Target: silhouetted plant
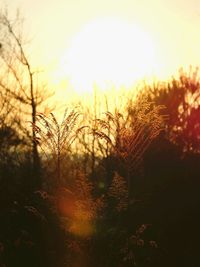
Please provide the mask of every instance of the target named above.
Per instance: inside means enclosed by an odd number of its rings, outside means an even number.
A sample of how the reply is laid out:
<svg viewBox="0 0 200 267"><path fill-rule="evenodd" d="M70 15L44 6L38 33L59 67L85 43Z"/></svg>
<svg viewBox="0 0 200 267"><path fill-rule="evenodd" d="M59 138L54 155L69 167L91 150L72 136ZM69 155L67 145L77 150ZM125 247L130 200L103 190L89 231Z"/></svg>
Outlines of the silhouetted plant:
<svg viewBox="0 0 200 267"><path fill-rule="evenodd" d="M141 224L136 230L134 234L129 237L128 236L127 242L123 249L121 251L124 256L123 257L123 261L127 263L131 263L131 266L140 266L141 263L145 264L145 260L146 262L147 265L151 261L152 253L153 255L152 250L154 250L158 249L158 245L156 241L154 240L148 240L148 239L144 237L145 231L151 226L147 224ZM144 255L142 255L142 260L141 257L142 251L146 251Z"/></svg>
<svg viewBox="0 0 200 267"><path fill-rule="evenodd" d="M36 119L36 124L33 124L34 131L36 132L36 136L35 140L47 157L52 155L56 162L57 185L62 183L61 176L61 160L65 153L69 153L70 147L77 137L78 133L84 128L82 127L78 127L78 120L80 113L75 109L69 112L67 108L60 124L52 112L48 115L42 114L37 114Z"/></svg>
<svg viewBox="0 0 200 267"><path fill-rule="evenodd" d="M143 245L144 239L138 237L137 246L132 246L130 237L131 235L130 219L133 215L132 210L133 197L132 192L134 176L142 166L144 154L152 142L160 133L164 129L167 116L163 114L164 105L160 105L156 106L153 102L149 102L147 99L140 95L133 101L129 101L127 105L127 110L123 114L116 110L112 113L110 112L106 112L103 119L97 119L97 129L95 133L103 150L108 149L110 156L114 156L116 160L117 168L122 165L125 172L126 173L118 175L115 171L107 191L105 190L108 202L107 214L105 217L105 227L107 227L105 240L110 236L114 241L109 243L111 247L107 246L112 250L112 257L118 258L121 249L128 249L126 253L125 253L128 260L125 265L129 266L130 262L136 267L134 257L136 256L138 247ZM127 244L123 243L127 238ZM113 225L109 225L111 221ZM113 216L115 219L113 222ZM118 235L118 237L113 236Z"/></svg>
<svg viewBox="0 0 200 267"><path fill-rule="evenodd" d="M155 106L154 103L147 101L147 99L139 95L137 99L133 101L128 103L127 111L127 115L125 117L120 113L116 111L115 114L108 112L105 115L105 119L98 119L97 122L99 127L96 132L97 137L105 143L109 144L110 148L110 153L113 154L124 164L126 172L126 177L128 185L128 191L130 195L131 183L131 176L141 165L143 158L144 153L147 149L153 140L158 136L160 132L164 129L165 125L166 116L161 113L165 107L161 105Z"/></svg>
<svg viewBox="0 0 200 267"><path fill-rule="evenodd" d="M94 194L94 185L87 177L83 172L79 171L78 172L76 178L73 194L75 198L75 205L74 214L71 226L69 230L75 234L82 236L90 236L94 234L95 228L95 222L98 218L104 206L104 201L102 197L95 197Z"/></svg>
<svg viewBox="0 0 200 267"><path fill-rule="evenodd" d="M128 204L128 189L127 184L124 178L117 173L115 171L115 173L110 186L108 190L108 195L110 198L115 200L115 204L114 209L116 209L117 212L121 212L122 211L127 210Z"/></svg>
<svg viewBox="0 0 200 267"><path fill-rule="evenodd" d="M166 125L166 132L169 139L173 142L177 144L182 148L183 152L199 152L200 148L199 146L200 142L200 123L199 119L200 113L200 80L199 69L190 67L189 72L180 69L178 77L173 77L170 81L163 83L159 83L152 85L146 87L146 94L154 101L159 105L161 104L166 106L166 113L169 117L168 121Z"/></svg>
<svg viewBox="0 0 200 267"><path fill-rule="evenodd" d="M0 151L0 155L5 156L12 152L14 152L17 147L18 146L22 144L23 144L23 140L20 138L15 130L9 126L4 125L4 126L0 128L0 146L1 150Z"/></svg>

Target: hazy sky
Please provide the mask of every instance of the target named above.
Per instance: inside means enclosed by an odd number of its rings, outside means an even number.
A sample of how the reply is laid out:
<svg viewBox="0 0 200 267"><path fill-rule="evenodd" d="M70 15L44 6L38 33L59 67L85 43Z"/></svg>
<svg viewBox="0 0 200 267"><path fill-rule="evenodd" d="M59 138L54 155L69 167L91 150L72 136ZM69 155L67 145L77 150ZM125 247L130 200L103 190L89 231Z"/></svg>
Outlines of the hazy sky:
<svg viewBox="0 0 200 267"><path fill-rule="evenodd" d="M5 0L11 13L18 6L26 20L25 25L26 31L30 37L34 37L31 43L33 53L32 56L34 61L39 64L51 65L59 61L63 54L68 48L75 35L88 23L97 18L113 16L119 18L132 22L141 27L150 34L156 45L158 57L162 63L163 71L172 72L182 66L198 65L200 62L200 0Z"/></svg>

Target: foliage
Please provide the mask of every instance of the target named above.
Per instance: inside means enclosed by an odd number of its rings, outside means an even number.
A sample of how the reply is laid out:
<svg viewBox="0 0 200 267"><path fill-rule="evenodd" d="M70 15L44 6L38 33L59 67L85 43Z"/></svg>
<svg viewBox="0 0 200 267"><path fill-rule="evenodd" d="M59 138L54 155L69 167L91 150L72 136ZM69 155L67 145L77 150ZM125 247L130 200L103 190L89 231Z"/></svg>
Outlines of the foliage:
<svg viewBox="0 0 200 267"><path fill-rule="evenodd" d="M0 146L1 148L0 155L2 155L6 156L6 154L8 155L9 153L15 151L15 150L17 147L18 146L23 143L23 142L14 129L9 126L4 126L0 128Z"/></svg>
<svg viewBox="0 0 200 267"><path fill-rule="evenodd" d="M154 250L158 249L158 245L156 241L152 240L146 240L144 239L145 231L151 226L147 224L142 224L136 229L135 234L131 235L128 239L126 244L122 250L121 252L124 254L123 261L131 263L131 266L135 266L135 267L142 263L142 264L147 265L151 260L152 254L153 256L152 250ZM145 251L145 256L143 256L143 259L140 258L141 256L142 251Z"/></svg>
<svg viewBox="0 0 200 267"><path fill-rule="evenodd" d="M178 145L182 148L183 152L193 152L197 153L199 151L200 137L200 125L199 121L200 107L200 84L199 69L190 67L189 71L187 72L182 69L180 69L178 77L173 77L169 82L163 83L154 84L154 86L147 86L146 93L149 94L150 98L158 104L165 105L166 107L166 112L169 117L166 130L167 135L170 140Z"/></svg>
<svg viewBox="0 0 200 267"><path fill-rule="evenodd" d="M75 182L74 186L74 190L72 190L74 198L74 208L73 213L70 219L70 224L69 231L74 234L81 237L91 238L91 236L95 234L96 229L95 225L101 216L102 210L104 206L104 201L103 197L96 197L94 194L94 186L89 180L83 172L78 171Z"/></svg>
<svg viewBox="0 0 200 267"><path fill-rule="evenodd" d="M125 179L122 177L117 173L115 173L111 184L108 190L108 196L112 199L116 200L115 208L117 212L121 212L122 211L127 210L128 202L128 188Z"/></svg>
<svg viewBox="0 0 200 267"><path fill-rule="evenodd" d="M28 266L51 267L74 266L123 267L135 266L140 267L199 266L198 252L200 236L199 223L199 183L200 170L199 166L200 136L199 109L200 83L198 69L192 69L187 73L181 70L178 77L173 77L170 81L147 86L144 91L135 98L127 100L126 109L110 111L107 103L107 110L104 114L97 116L97 100L95 94L93 114L85 110L84 123L88 126L81 126L79 109L66 110L61 124L53 113L46 115L38 112L38 107L45 99L40 86L36 82L37 73L32 67L26 52L26 47L21 30L21 19L17 16L15 20L10 20L7 14L0 13L0 64L1 68L0 79L0 229L0 266L9 267ZM46 175L49 181L54 180L49 188L44 182L37 191L32 180L39 178L33 170L31 151L24 149L30 142L24 142L22 132L30 135L24 126L24 121L31 112L32 138L32 154L37 153L38 146L43 165L42 182ZM182 157L180 150L187 153Z"/></svg>
<svg viewBox="0 0 200 267"><path fill-rule="evenodd" d="M77 174L76 182L75 193L77 199L76 203L77 211L77 216L82 219L96 219L97 217L98 212L102 209L103 205L103 200L104 199L100 198L95 199L93 195L94 193L94 186L88 179L84 173L79 171Z"/></svg>
<svg viewBox="0 0 200 267"><path fill-rule="evenodd" d="M48 193L43 191L37 191L30 194L22 191L22 189L14 194L1 193L1 200L4 204L0 204L1 209L0 220L0 245L1 249L0 254L0 262L1 266L15 267L22 266L53 266L51 267L60 266L64 266L66 251L65 238L59 224L59 220L56 214L52 209L50 202Z"/></svg>

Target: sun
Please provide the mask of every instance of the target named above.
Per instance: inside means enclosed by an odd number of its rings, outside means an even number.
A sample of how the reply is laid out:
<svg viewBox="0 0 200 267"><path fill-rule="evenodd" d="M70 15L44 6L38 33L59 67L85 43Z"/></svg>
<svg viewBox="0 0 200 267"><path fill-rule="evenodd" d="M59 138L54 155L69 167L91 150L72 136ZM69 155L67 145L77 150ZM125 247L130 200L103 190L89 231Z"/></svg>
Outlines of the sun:
<svg viewBox="0 0 200 267"><path fill-rule="evenodd" d="M102 18L93 21L85 26L74 37L69 48L65 52L63 56L58 69L59 75L61 79L68 79L69 82L78 93L91 92L95 84L104 91L111 84L116 87L125 86L130 86L136 81L150 75L155 71L157 64L155 46L149 34L138 26L132 23L118 19L112 18Z"/></svg>

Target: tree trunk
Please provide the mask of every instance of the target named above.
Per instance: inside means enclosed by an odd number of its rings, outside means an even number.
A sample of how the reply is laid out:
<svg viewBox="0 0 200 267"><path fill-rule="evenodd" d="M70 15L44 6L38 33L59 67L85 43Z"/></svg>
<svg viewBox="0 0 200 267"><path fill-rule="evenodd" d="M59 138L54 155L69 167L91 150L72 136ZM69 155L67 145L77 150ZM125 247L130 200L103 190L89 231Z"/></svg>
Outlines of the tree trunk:
<svg viewBox="0 0 200 267"><path fill-rule="evenodd" d="M38 150L38 146L36 140L36 134L35 129L36 128L32 127L32 172L34 181L33 183L35 188L41 188L42 183L41 178L41 171L40 160ZM29 69L30 81L30 87L31 99L32 117L32 124L35 125L36 123L36 105L34 97L33 84L33 74L32 74Z"/></svg>

